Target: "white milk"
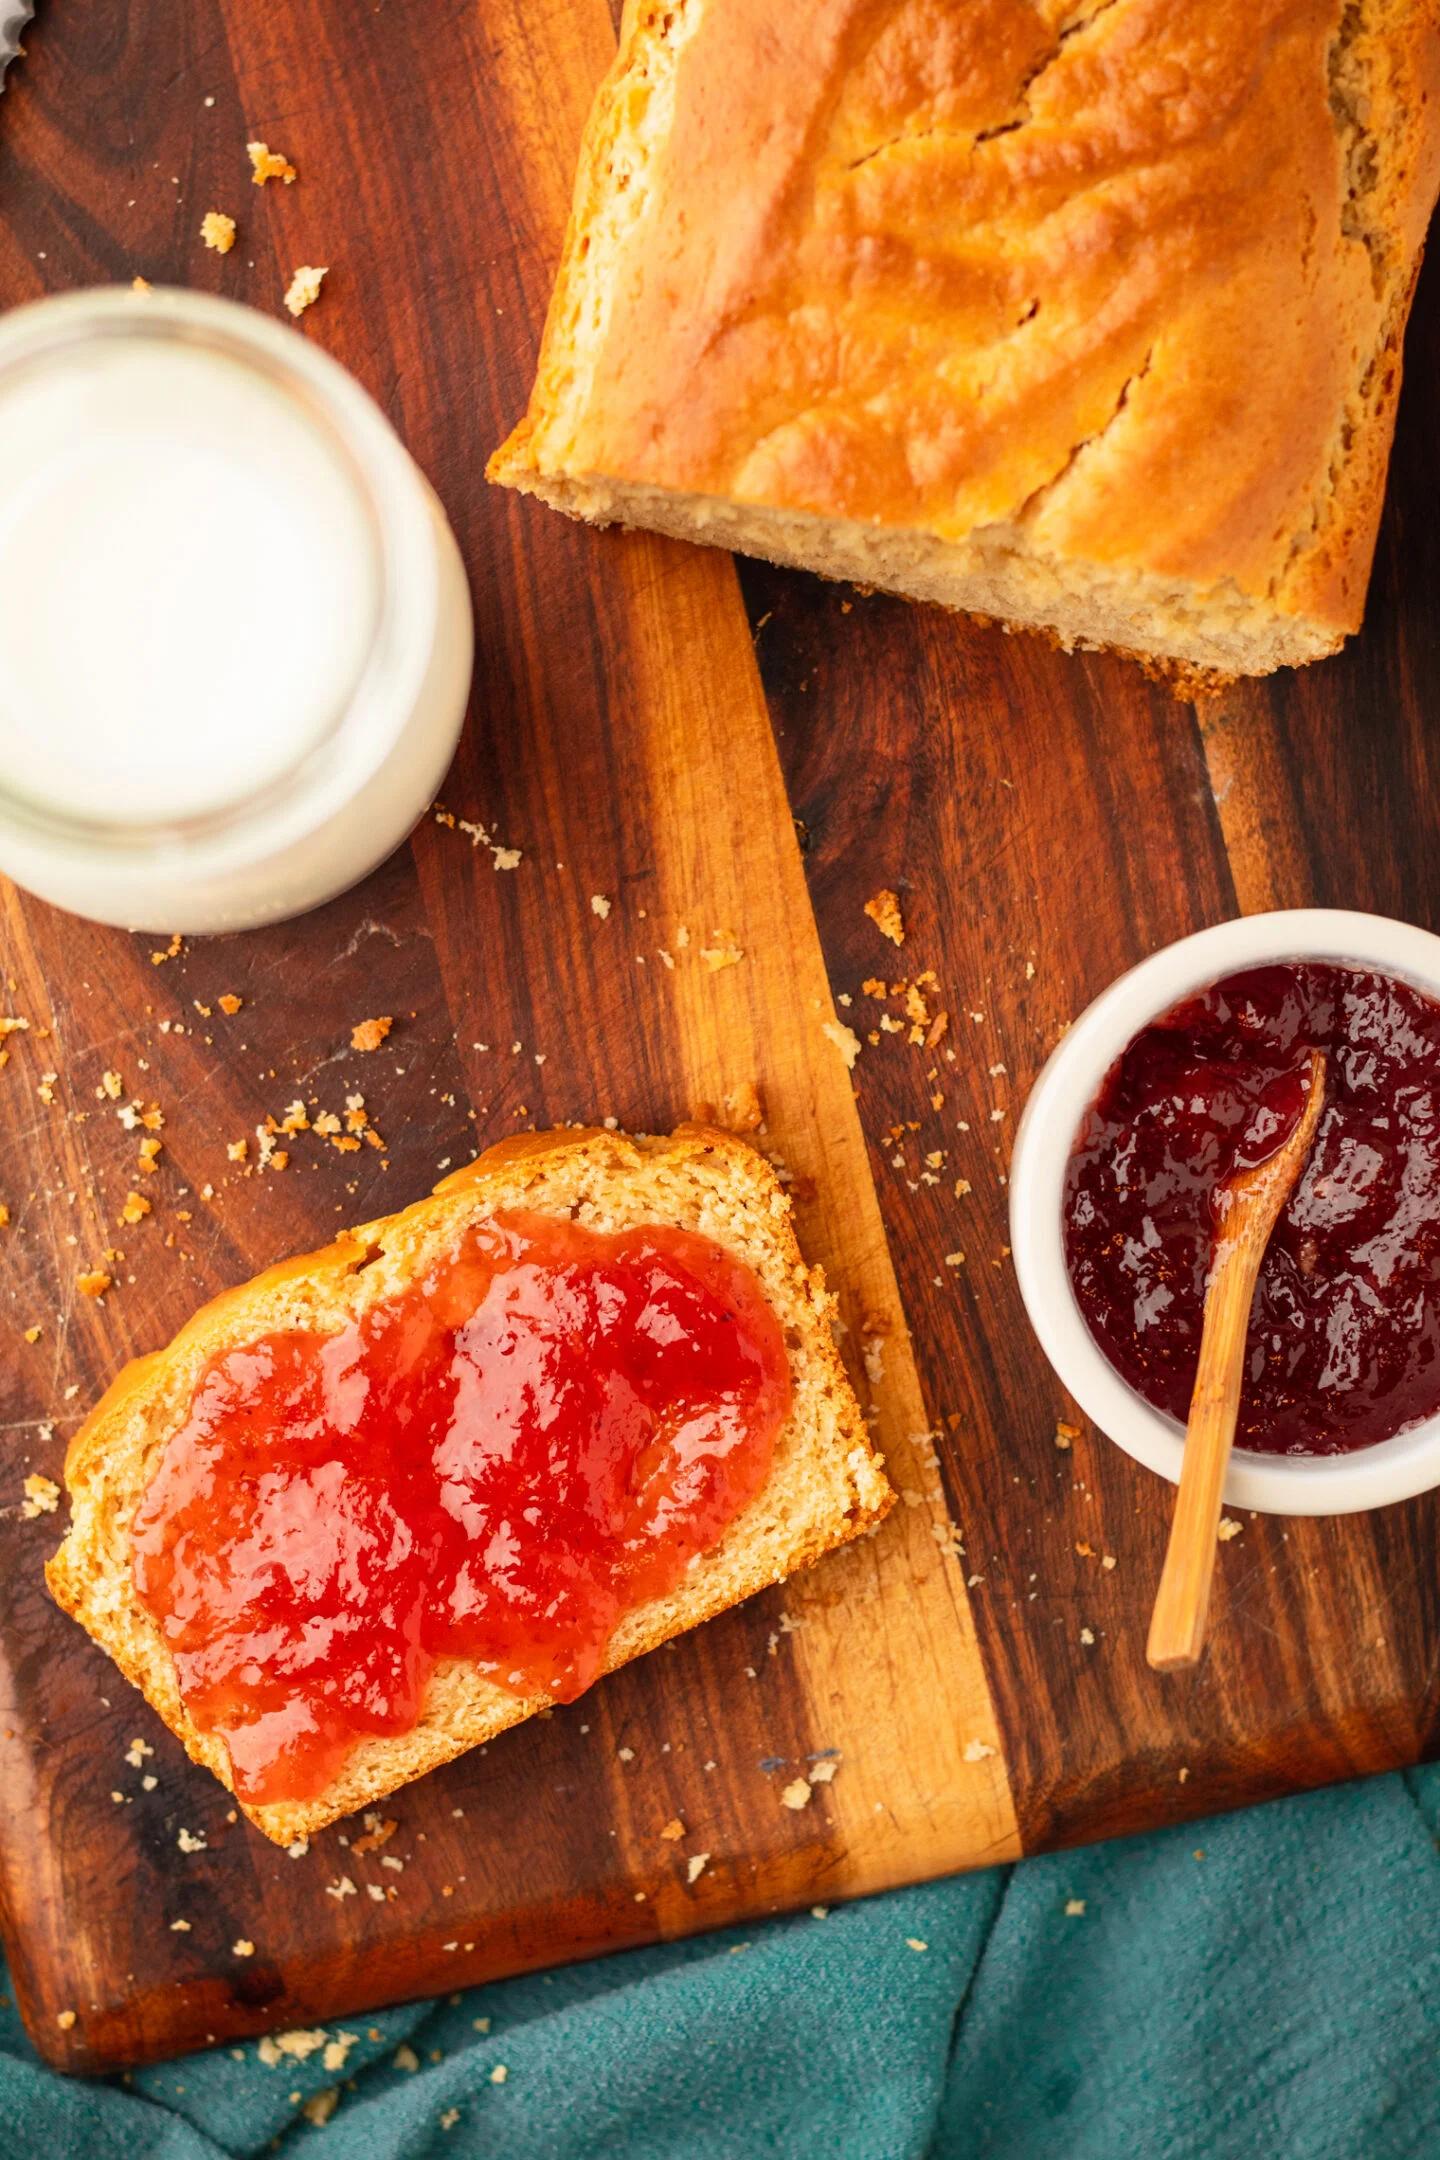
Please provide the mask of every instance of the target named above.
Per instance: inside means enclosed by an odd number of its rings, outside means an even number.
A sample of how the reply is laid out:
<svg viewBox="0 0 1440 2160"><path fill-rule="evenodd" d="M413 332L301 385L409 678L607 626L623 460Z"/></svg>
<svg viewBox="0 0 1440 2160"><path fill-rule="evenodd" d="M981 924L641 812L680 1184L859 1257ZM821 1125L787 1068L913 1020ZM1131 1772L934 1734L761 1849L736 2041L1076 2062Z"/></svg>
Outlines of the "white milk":
<svg viewBox="0 0 1440 2160"><path fill-rule="evenodd" d="M233 304L191 294L100 291L37 304L0 321L0 867L60 906L150 931L240 928L313 906L365 873L402 839L437 789L457 737L471 670L471 612L456 546L432 493L375 406L334 363L295 331Z"/></svg>

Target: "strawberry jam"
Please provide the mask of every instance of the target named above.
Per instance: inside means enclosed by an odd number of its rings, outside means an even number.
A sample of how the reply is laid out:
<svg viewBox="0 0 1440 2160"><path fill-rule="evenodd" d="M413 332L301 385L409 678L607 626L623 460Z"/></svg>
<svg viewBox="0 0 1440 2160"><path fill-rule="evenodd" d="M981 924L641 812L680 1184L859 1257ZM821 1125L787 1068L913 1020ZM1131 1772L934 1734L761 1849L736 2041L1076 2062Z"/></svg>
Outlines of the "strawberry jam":
<svg viewBox="0 0 1440 2160"><path fill-rule="evenodd" d="M700 1235L655 1226L602 1235L568 1221L511 1212L471 1229L457 1251L402 1294L375 1303L339 1332L280 1331L216 1357L201 1376L184 1424L168 1443L132 1525L135 1585L174 1654L182 1697L197 1726L225 1736L240 1797L253 1802L308 1799L325 1788L358 1738L413 1728L436 1660L462 1656L507 1690L570 1701L598 1676L609 1639L628 1608L672 1590L764 1483L791 1395L782 1331L751 1270Z"/></svg>
<svg viewBox="0 0 1440 2160"><path fill-rule="evenodd" d="M1068 1171L1065 1232L1071 1284L1093 1336L1127 1382L1156 1407L1184 1422L1194 1382L1214 1238L1214 1195L1232 1170L1260 1161L1280 1147L1301 1116L1311 1047L1328 1053L1325 1104L1312 1150L1266 1249L1251 1313L1236 1440L1247 1449L1284 1454L1335 1454L1374 1444L1440 1410L1440 1004L1395 978L1324 964L1275 965L1232 976L1177 1007L1136 1037L1113 1068L1082 1127Z"/></svg>

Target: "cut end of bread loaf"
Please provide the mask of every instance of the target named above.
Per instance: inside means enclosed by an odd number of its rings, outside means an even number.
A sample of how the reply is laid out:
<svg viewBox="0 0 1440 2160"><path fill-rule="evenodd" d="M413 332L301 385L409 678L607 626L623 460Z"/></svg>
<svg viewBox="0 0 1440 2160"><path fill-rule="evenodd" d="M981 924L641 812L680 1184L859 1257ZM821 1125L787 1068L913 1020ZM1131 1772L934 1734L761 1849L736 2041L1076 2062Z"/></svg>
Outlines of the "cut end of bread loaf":
<svg viewBox="0 0 1440 2160"><path fill-rule="evenodd" d="M492 1149L409 1210L349 1232L320 1252L290 1260L202 1308L166 1349L127 1365L78 1432L66 1457L72 1526L46 1572L50 1590L142 1692L193 1757L234 1791L228 1752L220 1735L197 1729L186 1710L160 1628L134 1591L129 1525L167 1443L185 1420L197 1380L213 1357L281 1327L334 1332L444 1257L472 1224L506 1208L562 1215L602 1232L658 1223L695 1231L722 1245L753 1269L786 1334L794 1399L765 1485L673 1592L628 1611L608 1645L603 1670L613 1670L821 1557L881 1521L895 1500L831 1336L832 1299L818 1269L807 1269L794 1238L788 1199L769 1163L732 1135L688 1125L662 1140L591 1131L519 1136ZM500 1688L465 1660L449 1659L435 1667L416 1727L397 1737L361 1739L326 1791L313 1801L241 1806L260 1831L280 1845L302 1839L551 1705L549 1696L521 1698Z"/></svg>
<svg viewBox="0 0 1440 2160"><path fill-rule="evenodd" d="M487 476L582 522L656 532L977 617L1009 631L1035 633L1067 652L1110 650L1132 659L1183 696L1215 694L1242 676L1261 675L1328 656L1342 649L1345 632L1303 616L1278 616L1268 602L1245 594L1229 580L1207 588L1038 552L1018 525L979 529L959 544L923 530L865 524L587 476L542 473L525 464L526 437L519 431L491 460Z"/></svg>

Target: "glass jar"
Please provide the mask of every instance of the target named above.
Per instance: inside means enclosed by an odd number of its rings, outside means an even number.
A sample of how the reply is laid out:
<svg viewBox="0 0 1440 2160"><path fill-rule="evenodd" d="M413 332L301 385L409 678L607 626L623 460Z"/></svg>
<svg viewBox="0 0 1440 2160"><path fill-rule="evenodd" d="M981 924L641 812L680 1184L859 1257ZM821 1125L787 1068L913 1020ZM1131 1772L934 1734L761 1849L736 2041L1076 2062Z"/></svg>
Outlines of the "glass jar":
<svg viewBox="0 0 1440 2160"><path fill-rule="evenodd" d="M364 876L401 842L435 796L459 735L471 676L474 626L461 556L437 498L379 409L347 372L298 332L238 303L184 291L100 289L39 301L0 320L0 869L49 902L105 922L160 933L238 930L290 916L324 901Z"/></svg>

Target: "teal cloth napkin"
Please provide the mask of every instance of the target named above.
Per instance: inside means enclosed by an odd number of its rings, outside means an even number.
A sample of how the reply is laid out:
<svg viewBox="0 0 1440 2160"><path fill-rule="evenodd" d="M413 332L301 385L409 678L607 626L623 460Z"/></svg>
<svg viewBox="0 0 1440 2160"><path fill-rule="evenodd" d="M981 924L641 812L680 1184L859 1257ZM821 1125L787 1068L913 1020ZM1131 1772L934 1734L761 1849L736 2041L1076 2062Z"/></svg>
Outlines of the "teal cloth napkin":
<svg viewBox="0 0 1440 2160"><path fill-rule="evenodd" d="M476 1990L330 2027L357 2036L338 2075L318 2051L267 2066L254 2045L212 2051L95 2086L59 2078L39 2066L8 2003L0 2015L0 2154L48 2160L199 2160L313 2150L319 2160L600 2160L760 2160L919 2160L1390 2160L1440 2151L1440 1768L1374 1780L1139 1839L1040 1859L800 1917ZM305 2103L336 2090L328 2121L307 2118Z"/></svg>

